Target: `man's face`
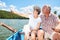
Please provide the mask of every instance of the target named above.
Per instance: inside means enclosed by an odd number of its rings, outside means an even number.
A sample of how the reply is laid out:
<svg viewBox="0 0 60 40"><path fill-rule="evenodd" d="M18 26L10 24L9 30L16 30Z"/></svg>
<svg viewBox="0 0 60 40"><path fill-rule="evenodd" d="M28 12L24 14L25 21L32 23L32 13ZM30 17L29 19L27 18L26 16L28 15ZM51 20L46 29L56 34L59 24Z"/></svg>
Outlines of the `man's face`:
<svg viewBox="0 0 60 40"><path fill-rule="evenodd" d="M42 11L46 16L46 14L50 14L50 8L46 6L45 5L42 9Z"/></svg>

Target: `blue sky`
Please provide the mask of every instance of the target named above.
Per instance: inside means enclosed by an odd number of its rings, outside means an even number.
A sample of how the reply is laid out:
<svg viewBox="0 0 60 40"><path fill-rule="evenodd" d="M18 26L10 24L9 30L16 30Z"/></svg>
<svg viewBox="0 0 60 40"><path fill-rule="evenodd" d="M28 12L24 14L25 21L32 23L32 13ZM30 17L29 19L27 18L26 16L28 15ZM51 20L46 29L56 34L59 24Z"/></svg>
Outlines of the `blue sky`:
<svg viewBox="0 0 60 40"><path fill-rule="evenodd" d="M13 8L17 9L17 10L23 10L24 11L26 10L26 11L32 9L32 8L34 5L37 5L42 8L42 9L43 5L48 4L51 6L53 12L54 11L57 10L59 15L60 14L60 0L0 0L0 9L6 9L9 10L10 6L13 6ZM3 7L3 4L5 7ZM26 9L28 9L26 10ZM2 5L1 5L2 4ZM31 8L30 7L31 7Z"/></svg>

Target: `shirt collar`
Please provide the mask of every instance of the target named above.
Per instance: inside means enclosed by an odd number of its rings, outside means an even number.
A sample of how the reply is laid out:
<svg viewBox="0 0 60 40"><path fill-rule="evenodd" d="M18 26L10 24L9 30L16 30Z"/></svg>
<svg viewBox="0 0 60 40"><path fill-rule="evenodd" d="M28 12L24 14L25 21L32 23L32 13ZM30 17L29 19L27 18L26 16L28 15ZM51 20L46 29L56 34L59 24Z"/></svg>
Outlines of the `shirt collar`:
<svg viewBox="0 0 60 40"><path fill-rule="evenodd" d="M51 13L48 15L51 16Z"/></svg>
<svg viewBox="0 0 60 40"><path fill-rule="evenodd" d="M48 15L51 16L51 13ZM42 15L44 15L43 12Z"/></svg>

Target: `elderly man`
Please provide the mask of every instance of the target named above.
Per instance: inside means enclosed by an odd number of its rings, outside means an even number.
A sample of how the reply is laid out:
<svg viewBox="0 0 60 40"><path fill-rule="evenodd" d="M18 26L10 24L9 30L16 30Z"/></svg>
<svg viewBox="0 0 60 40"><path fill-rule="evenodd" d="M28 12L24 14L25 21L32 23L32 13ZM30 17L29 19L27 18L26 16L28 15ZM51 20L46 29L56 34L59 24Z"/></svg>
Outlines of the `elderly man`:
<svg viewBox="0 0 60 40"><path fill-rule="evenodd" d="M40 15L40 16L42 20L41 24L42 26L43 31L41 31L39 30L37 35L38 35L39 40L41 36L41 34L42 33L43 36L44 34L42 32L44 31L45 32L45 36L45 40L48 40L49 37L50 39L55 40L52 38L56 38L53 36L55 36L59 37L56 35L60 35L56 33L58 32L53 31L53 27L54 28L60 23L59 20L59 19L55 14L51 13L51 7L48 5L44 5L42 9L42 13L44 14Z"/></svg>

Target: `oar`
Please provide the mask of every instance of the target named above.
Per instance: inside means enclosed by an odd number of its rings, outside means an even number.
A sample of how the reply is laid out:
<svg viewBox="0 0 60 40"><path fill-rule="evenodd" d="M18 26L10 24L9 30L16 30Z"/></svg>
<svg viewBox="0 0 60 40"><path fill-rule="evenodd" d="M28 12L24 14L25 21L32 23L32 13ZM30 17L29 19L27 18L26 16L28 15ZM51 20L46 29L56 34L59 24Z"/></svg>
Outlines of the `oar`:
<svg viewBox="0 0 60 40"><path fill-rule="evenodd" d="M0 23L0 25L6 28L14 33L15 31L16 33L16 30L12 28L12 27L5 24L4 23Z"/></svg>
<svg viewBox="0 0 60 40"><path fill-rule="evenodd" d="M0 23L0 25L6 28L14 33L18 31L17 30L12 28L12 27L7 25L4 23ZM20 34L24 34L24 32L20 32Z"/></svg>

